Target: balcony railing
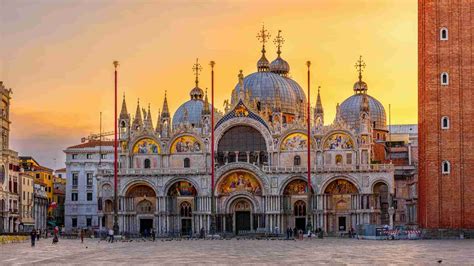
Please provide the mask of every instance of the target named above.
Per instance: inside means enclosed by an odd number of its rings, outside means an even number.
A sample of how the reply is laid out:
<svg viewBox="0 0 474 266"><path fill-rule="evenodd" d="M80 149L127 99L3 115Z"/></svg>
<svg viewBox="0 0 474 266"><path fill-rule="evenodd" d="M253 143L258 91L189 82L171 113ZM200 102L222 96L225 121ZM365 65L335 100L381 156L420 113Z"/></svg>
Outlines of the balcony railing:
<svg viewBox="0 0 474 266"><path fill-rule="evenodd" d="M371 164L369 165L332 165L316 166L311 168L311 172L318 172L320 173L329 172L386 172L395 170L393 164ZM119 169L119 175L160 175L197 174L209 174L211 169L201 168L157 168L155 169ZM253 164L267 173L302 173L307 172L307 167L292 167L272 166L262 165L260 166ZM113 169L102 169L98 171L98 175L113 175ZM217 168L223 167L227 164L217 166Z"/></svg>

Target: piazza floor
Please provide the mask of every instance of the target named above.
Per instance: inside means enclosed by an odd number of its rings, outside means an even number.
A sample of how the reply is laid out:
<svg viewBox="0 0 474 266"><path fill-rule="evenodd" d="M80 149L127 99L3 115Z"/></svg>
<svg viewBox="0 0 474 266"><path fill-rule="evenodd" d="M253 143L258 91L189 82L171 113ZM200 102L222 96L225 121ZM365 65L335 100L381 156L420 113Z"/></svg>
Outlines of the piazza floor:
<svg viewBox="0 0 474 266"><path fill-rule="evenodd" d="M82 245L79 240L62 240L56 245L51 245L51 239L41 239L33 249L29 243L8 244L0 246L0 265L36 264L151 264L166 263L170 264L185 263L228 264L261 263L283 264L296 263L366 264L435 264L441 259L443 263L454 264L474 264L474 240L431 240L409 241L378 241L328 238L323 240L317 239L305 240L301 241L285 240L188 240L175 241L119 242L111 244L104 241L86 239Z"/></svg>

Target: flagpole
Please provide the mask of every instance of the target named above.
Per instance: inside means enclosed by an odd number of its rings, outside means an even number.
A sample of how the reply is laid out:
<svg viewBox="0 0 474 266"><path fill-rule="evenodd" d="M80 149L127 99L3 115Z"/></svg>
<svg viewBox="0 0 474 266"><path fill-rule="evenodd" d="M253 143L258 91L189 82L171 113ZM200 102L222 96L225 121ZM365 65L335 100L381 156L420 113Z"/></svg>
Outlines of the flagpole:
<svg viewBox="0 0 474 266"><path fill-rule="evenodd" d="M211 68L211 191L211 227L210 229L211 235L215 235L216 231L216 217L215 210L216 212L214 189L215 191L215 165L214 142L214 68L215 62L211 60L210 64Z"/></svg>
<svg viewBox="0 0 474 266"><path fill-rule="evenodd" d="M118 216L118 202L117 198L118 178L118 164L117 160L118 154L118 146L117 129L118 125L117 124L118 120L117 113L117 68L119 64L119 62L114 60L113 64L115 69L114 76L115 80L114 93L114 219L113 230L115 235L119 233Z"/></svg>
<svg viewBox="0 0 474 266"><path fill-rule="evenodd" d="M306 64L308 68L307 73L307 92L308 96L307 105L307 167L308 171L307 172L308 190L307 195L308 193L308 209L307 213L308 219L307 224L308 230L311 230L311 212L312 208L311 203L312 197L311 168L311 127L310 129L311 122L310 107L311 109L310 86L310 70L311 62L307 60Z"/></svg>

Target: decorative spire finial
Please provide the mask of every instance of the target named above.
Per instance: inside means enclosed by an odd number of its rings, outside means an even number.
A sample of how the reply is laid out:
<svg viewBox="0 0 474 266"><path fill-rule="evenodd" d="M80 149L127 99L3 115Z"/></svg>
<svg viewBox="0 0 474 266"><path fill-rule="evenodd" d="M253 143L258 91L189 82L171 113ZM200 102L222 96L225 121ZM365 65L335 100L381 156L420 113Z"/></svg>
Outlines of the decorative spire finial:
<svg viewBox="0 0 474 266"><path fill-rule="evenodd" d="M266 51L265 48L265 44L271 36L269 32L265 29L264 24L262 24L262 28L259 32L256 37L262 44L262 52L261 50L263 57Z"/></svg>
<svg viewBox="0 0 474 266"><path fill-rule="evenodd" d="M119 67L119 62L117 61L113 61L114 68L117 69L118 65Z"/></svg>
<svg viewBox="0 0 474 266"><path fill-rule="evenodd" d="M284 43L285 40L284 39L281 35L282 30L279 30L277 35L274 40L274 44L275 44L277 48L277 53L279 58L280 57L281 51L281 47Z"/></svg>
<svg viewBox="0 0 474 266"><path fill-rule="evenodd" d="M359 74L359 81L362 81L362 74L363 70L366 66L365 62L362 60L362 56L360 54L359 60L356 62L355 67L357 70Z"/></svg>
<svg viewBox="0 0 474 266"><path fill-rule="evenodd" d="M215 64L215 61L210 61L209 66L210 64L211 68L212 70Z"/></svg>
<svg viewBox="0 0 474 266"><path fill-rule="evenodd" d="M195 75L195 86L198 87L198 83L199 81L198 77L200 73L202 70L202 68L198 61L198 58L196 58L196 62L193 66L193 71Z"/></svg>

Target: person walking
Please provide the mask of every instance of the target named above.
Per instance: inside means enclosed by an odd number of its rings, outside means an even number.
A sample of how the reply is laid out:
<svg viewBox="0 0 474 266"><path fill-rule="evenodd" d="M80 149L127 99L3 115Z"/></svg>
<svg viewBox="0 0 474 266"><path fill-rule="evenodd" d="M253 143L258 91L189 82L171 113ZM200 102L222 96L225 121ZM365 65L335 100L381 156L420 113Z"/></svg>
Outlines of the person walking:
<svg viewBox="0 0 474 266"><path fill-rule="evenodd" d="M35 247L36 233L37 235L36 229L35 231L34 227L30 233L31 241L31 246L34 247Z"/></svg>
<svg viewBox="0 0 474 266"><path fill-rule="evenodd" d="M112 243L114 242L114 232L111 228L108 230L109 240L109 241L107 242Z"/></svg>
<svg viewBox="0 0 474 266"><path fill-rule="evenodd" d="M81 243L83 243L84 237L84 230L82 229L80 229L80 235Z"/></svg>
<svg viewBox="0 0 474 266"><path fill-rule="evenodd" d="M36 233L36 237L37 239L35 240L39 241L40 240L41 230L40 228Z"/></svg>

